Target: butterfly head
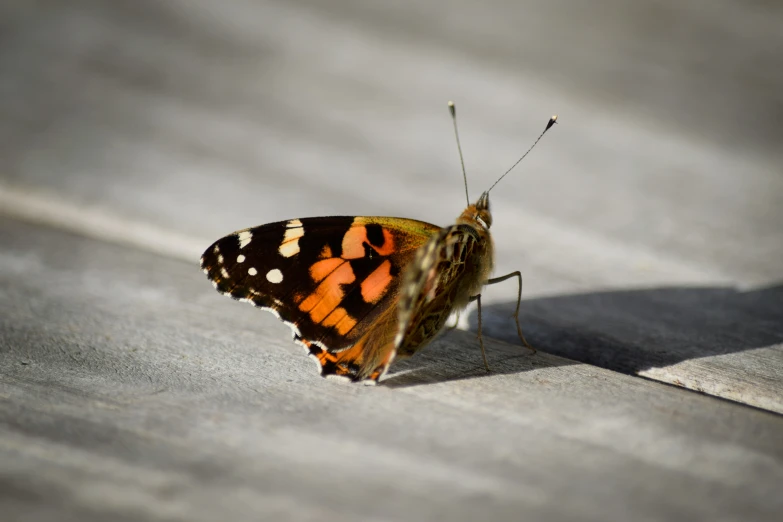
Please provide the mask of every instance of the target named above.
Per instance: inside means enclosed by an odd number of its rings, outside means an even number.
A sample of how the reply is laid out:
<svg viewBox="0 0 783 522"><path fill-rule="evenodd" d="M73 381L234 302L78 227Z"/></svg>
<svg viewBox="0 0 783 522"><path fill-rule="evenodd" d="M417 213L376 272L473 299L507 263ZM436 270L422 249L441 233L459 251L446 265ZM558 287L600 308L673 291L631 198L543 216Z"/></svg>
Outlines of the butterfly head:
<svg viewBox="0 0 783 522"><path fill-rule="evenodd" d="M476 203L467 207L458 220L458 223L465 223L484 230L488 230L492 224L492 218L489 207L489 196L488 192L484 192L477 201Z"/></svg>
<svg viewBox="0 0 783 522"><path fill-rule="evenodd" d="M544 130L525 153L502 175L501 175L489 189L483 193L475 204L471 205L469 201L467 178L457 127L455 106L453 102L449 100L448 105L452 118L455 136L459 154L465 188L465 195L468 206L458 220L458 224L467 224L486 232L492 226L492 219L489 208L489 192L528 155L543 136L557 121L557 115L553 115L549 120Z"/></svg>

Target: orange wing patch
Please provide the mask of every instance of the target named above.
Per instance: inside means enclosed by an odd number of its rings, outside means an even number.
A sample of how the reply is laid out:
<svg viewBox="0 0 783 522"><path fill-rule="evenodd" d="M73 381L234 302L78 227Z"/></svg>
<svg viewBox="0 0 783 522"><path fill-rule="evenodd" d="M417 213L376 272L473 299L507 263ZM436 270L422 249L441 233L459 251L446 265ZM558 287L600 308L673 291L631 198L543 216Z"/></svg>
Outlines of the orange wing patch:
<svg viewBox="0 0 783 522"><path fill-rule="evenodd" d="M362 297L365 302L375 304L384 296L389 287L392 282L391 271L391 262L387 259L364 280L361 283L361 291Z"/></svg>
<svg viewBox="0 0 783 522"><path fill-rule="evenodd" d="M357 321L352 317L348 313L343 307L337 307L323 320L322 325L328 327L335 327L340 335L345 335L356 325Z"/></svg>
<svg viewBox="0 0 783 522"><path fill-rule="evenodd" d="M299 309L304 312L309 312L311 319L316 323L321 323L340 303L344 297L344 293L339 285L343 284L347 284L351 283L355 280L355 276L351 267L347 262L335 258L334 262L343 263L326 276L313 293L312 293L299 305ZM333 260L325 260L316 264L331 262Z"/></svg>
<svg viewBox="0 0 783 522"><path fill-rule="evenodd" d="M395 244L393 236L390 231L384 228L382 229L383 239L383 243L378 246L373 246L376 252L381 256L389 256L395 252Z"/></svg>
<svg viewBox="0 0 783 522"><path fill-rule="evenodd" d="M391 232L377 224L357 225L357 222L361 223L358 217L354 222L355 224L347 231L343 237L342 246L342 259L357 259L365 256L365 245L369 245L379 256L388 256L395 253L395 243L394 238ZM373 235L371 237L368 227L373 228Z"/></svg>
<svg viewBox="0 0 783 522"><path fill-rule="evenodd" d="M357 259L365 256L364 242L368 242L367 237L366 228L362 226L352 226L345 234L342 241L342 259Z"/></svg>
<svg viewBox="0 0 783 522"><path fill-rule="evenodd" d="M345 261L339 258L329 258L317 262L312 265L309 270L313 281L317 283L325 279L337 269L341 265L345 263Z"/></svg>

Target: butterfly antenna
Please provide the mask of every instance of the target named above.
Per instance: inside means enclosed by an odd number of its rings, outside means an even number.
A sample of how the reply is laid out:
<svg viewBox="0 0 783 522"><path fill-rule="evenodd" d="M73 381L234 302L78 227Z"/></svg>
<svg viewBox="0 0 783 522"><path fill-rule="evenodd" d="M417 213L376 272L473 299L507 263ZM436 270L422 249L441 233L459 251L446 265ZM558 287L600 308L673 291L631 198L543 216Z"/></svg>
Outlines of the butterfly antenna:
<svg viewBox="0 0 783 522"><path fill-rule="evenodd" d="M490 188L487 192L491 191L499 182L521 162L532 150L544 135L557 121L558 115L553 115L549 120L544 130L526 152L495 182Z"/></svg>
<svg viewBox="0 0 783 522"><path fill-rule="evenodd" d="M467 179L462 150L461 148L457 125L456 118L456 112L455 105L453 101L449 101L448 104L453 123L454 131L460 159L464 181L467 205L470 206L470 201L468 191Z"/></svg>

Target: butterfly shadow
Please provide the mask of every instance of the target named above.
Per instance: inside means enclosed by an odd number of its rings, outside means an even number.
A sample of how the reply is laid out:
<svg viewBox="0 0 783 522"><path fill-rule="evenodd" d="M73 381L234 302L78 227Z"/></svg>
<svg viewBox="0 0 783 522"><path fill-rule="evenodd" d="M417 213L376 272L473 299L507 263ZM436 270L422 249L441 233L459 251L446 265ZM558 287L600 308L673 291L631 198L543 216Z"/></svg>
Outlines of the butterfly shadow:
<svg viewBox="0 0 783 522"><path fill-rule="evenodd" d="M394 388L422 385L477 378L484 378L494 375L515 374L536 369L574 364L575 362L539 352L535 354L523 345L517 337L508 343L485 337L484 340L490 372L484 366L476 333L454 330L440 336L423 350L417 353L413 357L395 362L387 376L382 381L383 385Z"/></svg>
<svg viewBox="0 0 783 522"><path fill-rule="evenodd" d="M783 284L778 284L743 292L732 287L674 287L585 293L523 300L520 310L520 322L527 340L542 352L628 374L635 374L648 369L669 366L686 360L734 353L783 343ZM483 331L488 336L511 342L519 342L511 316L516 302L486 306L482 308ZM470 328L475 330L478 318L474 310L469 317Z"/></svg>
<svg viewBox="0 0 783 522"><path fill-rule="evenodd" d="M585 363L628 374L635 374L646 369L664 367L690 359L734 353L783 343L783 284L778 284L744 292L731 287L673 287L584 293L523 300L520 310L520 321L526 339L540 351L534 355L521 345L512 318L515 302L486 305L481 310L484 336L507 342L498 343L488 339L486 343L491 372L485 371L476 339L477 315L474 309L467 318L471 332L454 331L443 335L424 350L410 359L396 363L383 384L392 387L404 387L522 372L540 368Z"/></svg>

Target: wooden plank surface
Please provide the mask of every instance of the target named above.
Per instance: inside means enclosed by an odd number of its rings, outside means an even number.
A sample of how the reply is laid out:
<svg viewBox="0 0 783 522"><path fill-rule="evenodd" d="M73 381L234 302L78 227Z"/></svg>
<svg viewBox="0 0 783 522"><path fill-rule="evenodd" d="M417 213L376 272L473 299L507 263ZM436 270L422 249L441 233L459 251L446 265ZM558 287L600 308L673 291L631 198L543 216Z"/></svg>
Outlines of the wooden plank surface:
<svg viewBox="0 0 783 522"><path fill-rule="evenodd" d="M781 168L783 82L773 49L783 46L780 5L722 1L709 3L710 19L703 18L702 3L634 3L605 0L587 10L559 1L399 4L379 2L233 2L190 1L117 3L92 0L34 3L18 0L0 5L5 44L0 49L0 207L8 213L191 259L209 242L233 229L298 216L340 214L396 214L448 225L463 207L460 177L444 100L458 100L472 194L488 186L532 140L552 112L560 112L561 122L522 166L492 193L499 273L522 269L527 298L547 297L545 317L525 319L545 350L619 371L626 371L780 412L783 323L780 312L783 248L783 178ZM488 290L484 301L504 315L516 292L511 284ZM504 339L515 335L509 322L496 320L491 333ZM568 343L552 330L576 328ZM634 312L619 314L630 295ZM541 321L551 327L538 336Z"/></svg>
<svg viewBox="0 0 783 522"><path fill-rule="evenodd" d="M783 506L778 490L783 478L782 416L542 353L530 357L521 347L490 340L487 346L494 373L484 372L474 335L454 330L407 364L396 366L386 387L349 386L316 377L313 364L289 338L289 330L272 316L216 295L195 265L0 218L0 355L0 504L5 520L424 520L691 520L777 520Z"/></svg>

